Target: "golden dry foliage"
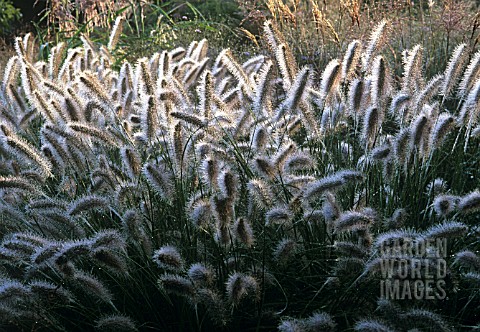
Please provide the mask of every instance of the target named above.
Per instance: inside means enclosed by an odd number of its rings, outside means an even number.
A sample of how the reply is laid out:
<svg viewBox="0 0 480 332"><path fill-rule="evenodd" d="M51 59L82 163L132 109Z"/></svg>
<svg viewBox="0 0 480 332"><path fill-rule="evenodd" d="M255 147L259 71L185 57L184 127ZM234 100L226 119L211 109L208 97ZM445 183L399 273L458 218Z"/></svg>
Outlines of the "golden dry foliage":
<svg viewBox="0 0 480 332"><path fill-rule="evenodd" d="M46 6L50 6L48 18L48 25L57 26L59 32L65 33L67 37L73 36L81 23L86 25L85 32L87 35L92 31L94 27L99 27L110 28L110 21L113 21L115 14L118 10L128 5L128 1L124 0L77 0L73 1L63 0L49 0Z"/></svg>
<svg viewBox="0 0 480 332"><path fill-rule="evenodd" d="M330 21L323 13L319 8L315 0L310 0L310 2L312 6L312 12L317 30L321 32L323 39L325 39L324 32L326 31L330 34L332 39L336 44L340 43L339 37L335 29Z"/></svg>
<svg viewBox="0 0 480 332"><path fill-rule="evenodd" d="M341 3L342 8L347 12L350 17L352 22L352 26L356 24L359 28L360 26L360 4L359 0L342 0Z"/></svg>

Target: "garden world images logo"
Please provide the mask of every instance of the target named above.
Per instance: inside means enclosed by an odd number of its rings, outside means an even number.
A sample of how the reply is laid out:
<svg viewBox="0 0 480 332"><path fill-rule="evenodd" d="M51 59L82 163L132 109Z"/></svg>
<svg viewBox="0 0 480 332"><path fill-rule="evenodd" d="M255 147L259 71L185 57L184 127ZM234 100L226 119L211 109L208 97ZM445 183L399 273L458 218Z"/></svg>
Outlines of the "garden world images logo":
<svg viewBox="0 0 480 332"><path fill-rule="evenodd" d="M396 239L388 244L384 243L380 248L381 254L380 268L382 279L380 283L380 296L382 299L399 300L404 299L425 300L444 299L446 296L446 284L444 279L446 275L447 271L446 257L447 253L447 239L423 239L419 241L415 241L403 238L404 239Z"/></svg>

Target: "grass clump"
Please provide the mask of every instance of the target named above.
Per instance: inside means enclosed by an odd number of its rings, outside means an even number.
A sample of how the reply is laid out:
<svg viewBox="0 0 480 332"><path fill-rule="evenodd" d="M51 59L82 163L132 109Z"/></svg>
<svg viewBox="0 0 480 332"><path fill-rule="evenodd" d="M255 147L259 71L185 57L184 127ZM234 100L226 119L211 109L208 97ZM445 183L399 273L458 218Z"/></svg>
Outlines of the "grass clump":
<svg viewBox="0 0 480 332"><path fill-rule="evenodd" d="M119 19L107 45L96 46L85 34L78 49L60 44L53 48L48 62L34 61L26 50L32 49L32 38L16 38L16 54L6 67L1 92L1 161L3 166L0 184L1 238L0 324L4 329L75 330L294 330L387 330L404 327L449 330L451 326L474 326L478 305L476 290L467 285L478 276L476 222L478 215L478 135L478 82L473 59L459 66L464 48L457 46L446 69L429 81L422 69L424 50L419 44L405 51L403 75L399 82L392 79L391 66L381 47L389 39L383 35L391 22L381 21L366 43L355 41L343 58L333 59L320 71L300 66L272 20L265 22L264 33L271 52L240 62L228 48L215 55L206 39L115 66L114 45L121 42ZM432 301L425 297L412 301L379 301L384 259L397 266L408 262L411 270L424 276L441 262L429 258L417 267L415 254L397 255L394 250L402 240L420 246L437 239L446 240L448 253L444 257L449 278L437 278L446 294L457 294ZM50 292L57 286L55 301L31 293ZM400 270L390 273L402 280Z"/></svg>

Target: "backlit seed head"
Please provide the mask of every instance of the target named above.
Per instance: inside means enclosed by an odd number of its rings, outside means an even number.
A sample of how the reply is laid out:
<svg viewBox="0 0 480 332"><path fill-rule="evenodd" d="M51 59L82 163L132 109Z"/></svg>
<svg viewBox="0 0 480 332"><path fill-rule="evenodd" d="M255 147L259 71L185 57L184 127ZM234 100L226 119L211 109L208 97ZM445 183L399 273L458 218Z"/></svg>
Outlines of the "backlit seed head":
<svg viewBox="0 0 480 332"><path fill-rule="evenodd" d="M62 265L67 263L73 260L78 259L90 253L91 251L91 241L81 240L79 241L75 241L65 244L58 254L55 255L54 259L56 264Z"/></svg>
<svg viewBox="0 0 480 332"><path fill-rule="evenodd" d="M468 226L463 223L455 221L448 221L441 224L434 225L429 228L424 232L424 236L427 240L431 239L452 238L456 238L464 236L468 230Z"/></svg>
<svg viewBox="0 0 480 332"><path fill-rule="evenodd" d="M335 223L335 228L337 232L341 232L351 230L364 229L374 221L374 217L367 213L355 211L350 211L342 213Z"/></svg>
<svg viewBox="0 0 480 332"><path fill-rule="evenodd" d="M455 259L454 264L470 269L473 269L477 271L480 269L480 258L474 252L467 250L463 250L465 251L458 252L456 255Z"/></svg>
<svg viewBox="0 0 480 332"><path fill-rule="evenodd" d="M211 268L208 267L201 263L196 263L191 265L187 272L187 273L189 277L196 286L206 286L211 285L214 280L215 276L215 275Z"/></svg>
<svg viewBox="0 0 480 332"><path fill-rule="evenodd" d="M288 261L294 254L297 248L297 243L291 239L285 238L284 237L277 245L273 253L273 256L274 260L282 264Z"/></svg>
<svg viewBox="0 0 480 332"><path fill-rule="evenodd" d="M354 330L360 332L369 332L373 331L380 332L386 332L393 331L393 330L390 326L383 322L379 320L367 319L369 320L365 319L356 323L354 327Z"/></svg>
<svg viewBox="0 0 480 332"><path fill-rule="evenodd" d="M131 318L124 315L116 314L114 315L105 316L99 319L95 323L95 330L101 332L134 332L138 331L137 327Z"/></svg>
<svg viewBox="0 0 480 332"><path fill-rule="evenodd" d="M267 212L265 216L266 222L267 225L280 224L288 223L292 218L293 216L291 211L285 207L275 207L267 211Z"/></svg>
<svg viewBox="0 0 480 332"><path fill-rule="evenodd" d="M184 262L179 252L176 247L170 246L164 246L155 251L153 255L153 259L159 267L167 270L171 270L175 271L182 270L184 266Z"/></svg>
<svg viewBox="0 0 480 332"><path fill-rule="evenodd" d="M272 178L275 174L275 169L271 162L269 162L267 158L263 157L256 157L254 161L254 165L259 174L264 177L268 179L268 178Z"/></svg>
<svg viewBox="0 0 480 332"><path fill-rule="evenodd" d="M108 208L109 203L107 198L96 195L87 195L76 200L71 203L68 208L68 214L71 216L77 215L85 211L92 210L96 210L96 209L100 210Z"/></svg>
<svg viewBox="0 0 480 332"><path fill-rule="evenodd" d="M253 203L262 208L266 209L270 207L272 203L272 194L269 186L264 180L260 179L253 179L249 181L247 186L249 194L249 196Z"/></svg>
<svg viewBox="0 0 480 332"><path fill-rule="evenodd" d="M200 200L194 204L190 213L190 218L193 224L198 227L204 227L209 224L209 222L213 214L211 205L210 201L202 199L203 200Z"/></svg>
<svg viewBox="0 0 480 332"><path fill-rule="evenodd" d="M197 290L197 297L198 303L204 306L209 316L212 320L216 326L226 326L228 318L226 310L226 304L222 296L217 292L208 288L201 288Z"/></svg>
<svg viewBox="0 0 480 332"><path fill-rule="evenodd" d="M195 295L195 286L191 281L186 278L179 275L169 274L164 274L159 278L158 282L159 286L163 288L166 292L184 297L188 299L193 299Z"/></svg>
<svg viewBox="0 0 480 332"><path fill-rule="evenodd" d="M221 174L219 174L218 182L222 195L230 200L234 200L236 198L237 190L237 184L238 180L235 174L229 169L225 169Z"/></svg>
<svg viewBox="0 0 480 332"><path fill-rule="evenodd" d="M437 215L441 216L445 216L452 212L456 209L457 205L460 200L460 197L452 195L438 195L434 200L432 204L434 210Z"/></svg>
<svg viewBox="0 0 480 332"><path fill-rule="evenodd" d="M322 205L322 213L324 218L327 223L327 226L332 224L334 220L338 219L341 213L341 209L336 200L336 198L332 193L328 192L325 195L325 199Z"/></svg>
<svg viewBox="0 0 480 332"><path fill-rule="evenodd" d="M339 188L345 184L345 177L341 175L334 174L334 175L322 178L308 185L305 190L304 197L309 201L319 198L323 194L328 191L334 191Z"/></svg>
<svg viewBox="0 0 480 332"><path fill-rule="evenodd" d="M126 276L128 273L128 267L126 262L124 258L120 252L104 247L100 247L93 251L91 255L94 260L101 265L118 276Z"/></svg>
<svg viewBox="0 0 480 332"><path fill-rule="evenodd" d="M316 163L315 162L310 155L302 152L300 153L296 153L287 158L285 164L285 170L288 172L292 173L296 171L299 171L311 169L311 168L315 167Z"/></svg>
<svg viewBox="0 0 480 332"><path fill-rule="evenodd" d="M279 332L303 332L305 331L300 321L295 319L283 319L277 328Z"/></svg>
<svg viewBox="0 0 480 332"><path fill-rule="evenodd" d="M386 220L386 226L391 229L392 228L398 228L402 227L408 216L408 215L407 211L403 208L399 208L394 211L394 212L391 217Z"/></svg>
<svg viewBox="0 0 480 332"><path fill-rule="evenodd" d="M431 194L435 197L441 194L445 193L448 188L447 184L445 180L441 178L437 178L432 181L426 186L426 193Z"/></svg>
<svg viewBox="0 0 480 332"><path fill-rule="evenodd" d="M267 144L268 140L269 133L268 132L264 127L260 127L255 130L253 137L253 148L258 152L263 152Z"/></svg>
<svg viewBox="0 0 480 332"><path fill-rule="evenodd" d="M119 231L113 229L107 230L98 231L91 239L92 247L94 249L101 247L107 247L113 250L124 251L126 247L126 242L124 238Z"/></svg>
<svg viewBox="0 0 480 332"><path fill-rule="evenodd" d="M226 290L227 296L229 300L234 306L239 304L245 297L252 297L257 300L259 289L259 285L257 280L251 276L241 273L237 272L230 275L226 283Z"/></svg>
<svg viewBox="0 0 480 332"><path fill-rule="evenodd" d="M317 331L322 331L326 332L331 331L331 332L335 331L336 325L334 321L330 315L326 313L322 312L316 312L311 316L307 318L302 320L302 324L306 331L310 332Z"/></svg>
<svg viewBox="0 0 480 332"><path fill-rule="evenodd" d="M38 280L30 281L28 285L29 286L33 294L37 297L46 302L56 301L59 304L65 305L74 300L73 295L69 291L58 285L54 284L50 282Z"/></svg>
<svg viewBox="0 0 480 332"><path fill-rule="evenodd" d="M250 224L246 219L242 218L238 218L234 224L233 227L233 234L236 239L240 242L244 244L245 246L250 247L253 245L254 241L253 232L252 228Z"/></svg>
<svg viewBox="0 0 480 332"><path fill-rule="evenodd" d="M111 303L113 299L113 295L105 285L98 279L92 275L81 271L75 271L71 279L78 288L80 290L85 294L92 298L100 300L107 303Z"/></svg>
<svg viewBox="0 0 480 332"><path fill-rule="evenodd" d="M201 169L202 173L202 177L205 182L213 188L216 188L218 184L217 180L219 173L219 169L218 158L208 157L203 160Z"/></svg>
<svg viewBox="0 0 480 332"><path fill-rule="evenodd" d="M480 210L480 193L479 191L475 191L462 197L461 198L458 204L458 208L461 213L467 214L475 212L479 210Z"/></svg>

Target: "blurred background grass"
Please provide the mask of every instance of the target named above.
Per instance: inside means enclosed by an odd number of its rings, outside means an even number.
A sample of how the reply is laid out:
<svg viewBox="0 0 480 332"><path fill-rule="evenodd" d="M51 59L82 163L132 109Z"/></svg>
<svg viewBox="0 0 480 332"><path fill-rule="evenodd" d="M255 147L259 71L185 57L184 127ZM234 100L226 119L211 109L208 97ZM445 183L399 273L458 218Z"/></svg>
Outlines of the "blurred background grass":
<svg viewBox="0 0 480 332"><path fill-rule="evenodd" d="M427 77L443 69L450 53L458 43L467 43L471 50L475 49L479 41L480 15L478 11L478 0L418 0L334 0L194 0L190 1L136 0L111 0L105 1L65 0L23 1L0 0L0 25L3 44L12 45L13 36L30 31L35 32L39 43L47 47L60 41L66 41L72 46L79 43L80 33L88 34L92 40L107 40L115 16L122 15L127 19L128 27L124 31L126 38L122 38L119 59L125 58L132 59L149 55L159 49L170 49L179 44L186 45L192 41L208 37L211 49L231 48L237 55L247 57L261 50L264 43L260 36L260 28L266 19L273 19L293 51L299 64L313 64L317 71L323 69L327 61L340 56L352 39L367 39L375 24L383 19L388 19L392 25L388 47L389 61L398 71L401 66L401 58L397 55L419 43L425 48L425 72ZM11 50L7 47L4 52L11 55Z"/></svg>

